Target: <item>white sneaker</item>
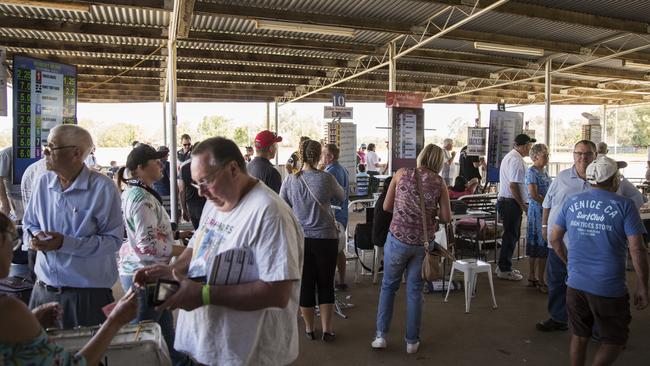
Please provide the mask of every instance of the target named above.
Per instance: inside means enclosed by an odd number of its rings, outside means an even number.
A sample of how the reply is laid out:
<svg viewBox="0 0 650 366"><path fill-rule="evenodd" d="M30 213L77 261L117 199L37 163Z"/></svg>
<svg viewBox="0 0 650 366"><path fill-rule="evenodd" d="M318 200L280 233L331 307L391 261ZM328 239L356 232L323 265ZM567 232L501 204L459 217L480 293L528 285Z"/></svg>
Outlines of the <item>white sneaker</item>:
<svg viewBox="0 0 650 366"><path fill-rule="evenodd" d="M387 346L387 342L385 338L383 337L377 337L372 341L371 346L374 349L385 349Z"/></svg>
<svg viewBox="0 0 650 366"><path fill-rule="evenodd" d="M406 346L406 352L409 354L413 354L417 353L420 344L419 340L417 343L411 344L407 343Z"/></svg>
<svg viewBox="0 0 650 366"><path fill-rule="evenodd" d="M497 278L506 280L515 281L519 281L523 279L522 275L513 271L504 272L498 271L497 274Z"/></svg>

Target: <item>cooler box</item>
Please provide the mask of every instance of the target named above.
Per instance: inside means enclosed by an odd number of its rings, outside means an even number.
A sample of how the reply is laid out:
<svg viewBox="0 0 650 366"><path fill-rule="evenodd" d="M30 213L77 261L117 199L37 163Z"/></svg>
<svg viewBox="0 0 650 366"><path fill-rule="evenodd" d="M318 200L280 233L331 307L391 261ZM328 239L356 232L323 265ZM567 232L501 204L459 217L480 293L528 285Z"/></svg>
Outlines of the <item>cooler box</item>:
<svg viewBox="0 0 650 366"><path fill-rule="evenodd" d="M167 347L162 335L160 326L154 322L143 322L136 325L125 325L113 339L102 361L103 366L138 365L136 366L172 366ZM60 345L66 350L76 353L87 343L98 330L99 326L93 327L82 327L70 330L63 330L55 329L47 331L50 340Z"/></svg>

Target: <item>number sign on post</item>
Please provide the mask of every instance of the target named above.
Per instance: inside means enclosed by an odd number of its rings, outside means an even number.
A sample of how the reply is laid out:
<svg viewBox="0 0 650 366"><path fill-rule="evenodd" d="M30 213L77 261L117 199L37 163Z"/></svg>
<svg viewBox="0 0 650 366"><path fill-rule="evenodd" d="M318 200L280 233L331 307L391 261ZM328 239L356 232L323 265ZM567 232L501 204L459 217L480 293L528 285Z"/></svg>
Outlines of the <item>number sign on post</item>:
<svg viewBox="0 0 650 366"><path fill-rule="evenodd" d="M345 107L345 94L340 92L333 92L332 95L332 106L337 107Z"/></svg>

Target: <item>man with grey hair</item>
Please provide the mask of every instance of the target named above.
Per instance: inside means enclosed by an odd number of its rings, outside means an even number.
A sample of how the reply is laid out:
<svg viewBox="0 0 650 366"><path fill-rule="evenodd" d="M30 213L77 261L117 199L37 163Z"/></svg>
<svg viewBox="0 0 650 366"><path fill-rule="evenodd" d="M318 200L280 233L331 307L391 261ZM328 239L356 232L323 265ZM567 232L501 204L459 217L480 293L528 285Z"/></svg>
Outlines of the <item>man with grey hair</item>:
<svg viewBox="0 0 650 366"><path fill-rule="evenodd" d="M443 145L444 161L442 169L441 175L445 182L447 186L452 186L451 168L456 152L452 151L453 147L453 140L449 138L443 139Z"/></svg>
<svg viewBox="0 0 650 366"><path fill-rule="evenodd" d="M608 144L602 141L600 143L599 141L596 145L597 154L602 156L603 155L607 155L608 153Z"/></svg>
<svg viewBox="0 0 650 366"><path fill-rule="evenodd" d="M221 365L286 365L294 361L298 354L298 337L297 316L301 274L304 254L302 230L290 208L271 188L248 174L245 161L238 147L233 141L220 137L214 137L205 140L193 148L191 163L191 174L200 195L207 198L199 226L188 247L174 264L147 267L136 272L134 281L140 285L162 278L173 278L180 283L180 288L161 305L160 309L179 309L174 348L191 356L190 364Z"/></svg>
<svg viewBox="0 0 650 366"><path fill-rule="evenodd" d="M106 320L101 308L114 301L111 290L118 277L116 255L122 243L124 232L120 204L120 197L115 185L111 179L86 167L84 161L94 145L89 132L77 125L59 125L50 131L47 144L43 150L47 172L36 183L24 215L23 224L26 233L24 238L37 253L35 269L38 279L32 293L30 308L54 301L60 303L63 310L62 325L66 329L81 326L94 326Z"/></svg>

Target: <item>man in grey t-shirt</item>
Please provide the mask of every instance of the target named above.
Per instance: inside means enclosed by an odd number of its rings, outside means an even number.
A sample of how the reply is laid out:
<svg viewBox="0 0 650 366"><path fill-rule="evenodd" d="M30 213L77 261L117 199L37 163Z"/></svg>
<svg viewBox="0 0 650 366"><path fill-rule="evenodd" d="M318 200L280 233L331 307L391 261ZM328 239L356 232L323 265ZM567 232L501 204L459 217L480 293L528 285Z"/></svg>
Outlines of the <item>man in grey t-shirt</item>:
<svg viewBox="0 0 650 366"><path fill-rule="evenodd" d="M277 193L279 193L282 182L280 173L269 161L275 157L277 150L277 143L282 141L282 137L268 130L263 130L256 135L255 140L255 146L256 156L247 166L247 171L251 176L260 180Z"/></svg>
<svg viewBox="0 0 650 366"><path fill-rule="evenodd" d="M11 146L0 150L0 210L7 215L13 214L15 219L22 220L24 210L22 201L21 188L20 184L13 184L13 149Z"/></svg>

